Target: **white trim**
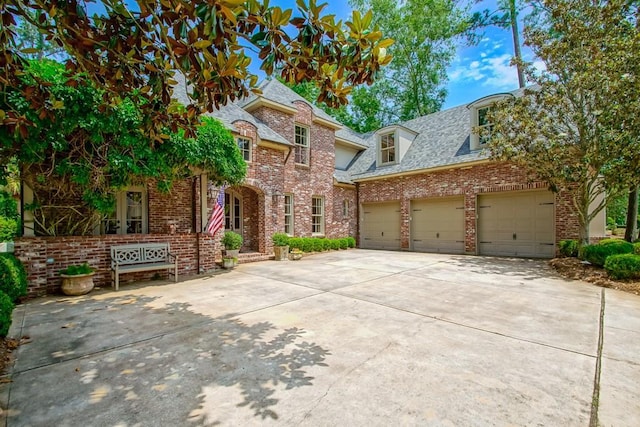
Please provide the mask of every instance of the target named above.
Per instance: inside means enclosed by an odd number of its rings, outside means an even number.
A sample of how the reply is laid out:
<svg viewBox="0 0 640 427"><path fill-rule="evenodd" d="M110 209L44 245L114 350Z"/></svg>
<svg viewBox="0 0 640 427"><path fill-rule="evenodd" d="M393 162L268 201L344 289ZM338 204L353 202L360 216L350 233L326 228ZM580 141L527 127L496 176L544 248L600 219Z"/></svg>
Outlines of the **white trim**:
<svg viewBox="0 0 640 427"><path fill-rule="evenodd" d="M322 196L312 196L311 223L311 230L312 236L324 236L325 234L326 213L325 204L325 198ZM319 214L314 214L315 203L316 199L320 201L320 205L321 213ZM314 231L314 218L320 218L321 220L319 225L321 229L318 231Z"/></svg>

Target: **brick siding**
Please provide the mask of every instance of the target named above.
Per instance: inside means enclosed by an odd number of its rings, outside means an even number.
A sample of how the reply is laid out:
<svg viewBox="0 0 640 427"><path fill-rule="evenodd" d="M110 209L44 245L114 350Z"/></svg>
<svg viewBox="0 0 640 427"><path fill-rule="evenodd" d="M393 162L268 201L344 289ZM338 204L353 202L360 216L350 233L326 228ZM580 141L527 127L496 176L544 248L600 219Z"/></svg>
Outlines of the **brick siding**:
<svg viewBox="0 0 640 427"><path fill-rule="evenodd" d="M400 201L401 211L401 248L406 249L410 248L409 212L411 199L431 198L449 196L463 196L465 208L465 252L476 253L476 199L479 194L540 189L546 189L547 185L542 182L529 182L528 178L522 170L514 165L505 163L491 163L428 173L362 182L358 184L359 205L371 202ZM572 205L570 193L555 194L555 233L557 241L578 236L578 220Z"/></svg>

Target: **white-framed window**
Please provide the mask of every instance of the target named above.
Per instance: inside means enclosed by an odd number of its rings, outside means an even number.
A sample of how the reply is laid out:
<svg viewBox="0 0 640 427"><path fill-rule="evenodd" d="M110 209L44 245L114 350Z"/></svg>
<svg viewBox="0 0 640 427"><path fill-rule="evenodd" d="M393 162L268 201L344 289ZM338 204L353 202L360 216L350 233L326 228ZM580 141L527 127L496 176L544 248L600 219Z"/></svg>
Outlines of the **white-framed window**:
<svg viewBox="0 0 640 427"><path fill-rule="evenodd" d="M342 212L343 218L345 218L349 217L349 210L350 204L348 199L344 199L343 201L342 208Z"/></svg>
<svg viewBox="0 0 640 427"><path fill-rule="evenodd" d="M388 164L396 163L396 144L395 132L380 135L380 165Z"/></svg>
<svg viewBox="0 0 640 427"><path fill-rule="evenodd" d="M287 235L292 236L294 235L294 215L293 194L284 194L284 231Z"/></svg>
<svg viewBox="0 0 640 427"><path fill-rule="evenodd" d="M488 115L493 105L489 105L477 108L477 125L479 129L478 142L480 146L482 146L489 142L491 138L491 133L493 128L493 124L488 120Z"/></svg>
<svg viewBox="0 0 640 427"><path fill-rule="evenodd" d="M148 233L148 202L146 188L137 186L135 187L130 187L116 194L116 209L113 213L103 220L101 227L101 234L144 234Z"/></svg>
<svg viewBox="0 0 640 427"><path fill-rule="evenodd" d="M295 138L294 142L295 148L295 163L305 165L309 165L309 129L306 127L295 125Z"/></svg>
<svg viewBox="0 0 640 427"><path fill-rule="evenodd" d="M234 191L225 191L225 204L224 208L225 216L225 230L232 231L242 234L243 215L242 198L240 194Z"/></svg>
<svg viewBox="0 0 640 427"><path fill-rule="evenodd" d="M236 140L241 153L243 157L246 162L251 162L251 150L252 142L250 139L241 137L237 137Z"/></svg>
<svg viewBox="0 0 640 427"><path fill-rule="evenodd" d="M324 225L325 221L324 216L324 198L319 196L312 196L312 235L324 235Z"/></svg>

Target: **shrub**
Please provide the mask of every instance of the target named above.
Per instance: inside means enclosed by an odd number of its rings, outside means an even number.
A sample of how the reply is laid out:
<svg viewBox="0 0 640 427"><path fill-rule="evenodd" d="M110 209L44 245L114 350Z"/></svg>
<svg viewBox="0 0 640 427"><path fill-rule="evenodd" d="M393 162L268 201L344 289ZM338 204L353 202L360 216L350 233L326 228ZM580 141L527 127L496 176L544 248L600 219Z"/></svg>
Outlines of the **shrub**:
<svg viewBox="0 0 640 427"><path fill-rule="evenodd" d="M0 292L6 294L12 301L16 301L22 296L26 295L27 291L27 274L25 269L19 259L12 254L6 253L0 253Z"/></svg>
<svg viewBox="0 0 640 427"><path fill-rule="evenodd" d="M292 237L293 238L289 238L289 243L290 249L302 249L302 238Z"/></svg>
<svg viewBox="0 0 640 427"><path fill-rule="evenodd" d="M578 256L579 244L577 240L561 240L558 244L560 254L565 257L574 257Z"/></svg>
<svg viewBox="0 0 640 427"><path fill-rule="evenodd" d="M620 239L606 238L608 239L603 239L598 242L599 245L619 244L622 242L624 242L625 241Z"/></svg>
<svg viewBox="0 0 640 427"><path fill-rule="evenodd" d="M625 241L620 240L615 243L612 242L603 244L587 245L582 247L581 252L581 258L589 262L594 265L602 267L609 256L619 254L633 253L633 245Z"/></svg>
<svg viewBox="0 0 640 427"><path fill-rule="evenodd" d="M19 224L17 220L10 218L0 216L0 242L12 241L16 237L18 232Z"/></svg>
<svg viewBox="0 0 640 427"><path fill-rule="evenodd" d="M272 241L275 247L276 246L287 246L289 245L289 241L290 239L288 235L284 233L274 233L272 236Z"/></svg>
<svg viewBox="0 0 640 427"><path fill-rule="evenodd" d="M339 240L339 245L340 249L348 249L348 241L346 238L337 239Z"/></svg>
<svg viewBox="0 0 640 427"><path fill-rule="evenodd" d="M348 243L349 248L355 248L356 246L356 242L355 238L351 237L347 237Z"/></svg>
<svg viewBox="0 0 640 427"><path fill-rule="evenodd" d="M604 266L607 272L612 278L619 279L627 279L640 277L640 255L632 254L620 254L609 256L606 260Z"/></svg>
<svg viewBox="0 0 640 427"><path fill-rule="evenodd" d="M238 250L242 246L243 240L242 236L236 233L231 231L225 232L221 241L222 245L228 250Z"/></svg>
<svg viewBox="0 0 640 427"><path fill-rule="evenodd" d="M8 295L3 292L0 292L0 337L6 337L12 322L12 312L14 308L14 304L12 300Z"/></svg>
<svg viewBox="0 0 640 427"><path fill-rule="evenodd" d="M634 252L635 254L640 255L640 242L637 242L633 244L634 248Z"/></svg>
<svg viewBox="0 0 640 427"><path fill-rule="evenodd" d="M79 275L89 274L96 271L86 263L78 265L71 265L65 268L66 269L59 270L59 273L70 276Z"/></svg>
<svg viewBox="0 0 640 427"><path fill-rule="evenodd" d="M331 244L330 239L324 238L320 240L322 240L323 247L323 251L327 251L331 249Z"/></svg>
<svg viewBox="0 0 640 427"><path fill-rule="evenodd" d="M301 238L302 240L302 248L299 248L304 252L312 252L313 250L313 239L309 238Z"/></svg>
<svg viewBox="0 0 640 427"><path fill-rule="evenodd" d="M312 243L313 251L318 252L324 251L323 250L323 244L322 239L316 238L312 238L313 242Z"/></svg>
<svg viewBox="0 0 640 427"><path fill-rule="evenodd" d="M339 239L331 239L331 249L335 250L339 250L340 248L340 243Z"/></svg>
<svg viewBox="0 0 640 427"><path fill-rule="evenodd" d="M7 218L18 220L20 219L20 215L17 208L17 204L11 195L5 192L0 191L0 216Z"/></svg>

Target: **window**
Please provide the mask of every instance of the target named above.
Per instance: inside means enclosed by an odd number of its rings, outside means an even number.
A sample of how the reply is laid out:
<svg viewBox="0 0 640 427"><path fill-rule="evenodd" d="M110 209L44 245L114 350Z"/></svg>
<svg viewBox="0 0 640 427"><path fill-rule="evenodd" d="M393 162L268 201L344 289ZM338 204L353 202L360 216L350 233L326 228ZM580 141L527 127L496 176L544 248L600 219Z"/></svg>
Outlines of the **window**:
<svg viewBox="0 0 640 427"><path fill-rule="evenodd" d="M295 128L295 163L309 165L309 147L308 132L308 128L296 125Z"/></svg>
<svg viewBox="0 0 640 427"><path fill-rule="evenodd" d="M293 195L289 194L285 194L284 199L284 232L288 235L293 237L294 231L294 227L293 204Z"/></svg>
<svg viewBox="0 0 640 427"><path fill-rule="evenodd" d="M380 163L383 164L395 163L396 156L395 137L395 133L389 133L380 136L380 151L381 159Z"/></svg>
<svg viewBox="0 0 640 427"><path fill-rule="evenodd" d="M225 216L225 230L235 231L242 234L242 200L240 195L232 191L225 192L225 204L224 208Z"/></svg>
<svg viewBox="0 0 640 427"><path fill-rule="evenodd" d="M478 116L479 140L478 140L480 145L483 145L490 141L493 124L488 121L488 114L491 110L491 106L484 107L478 108L477 112Z"/></svg>
<svg viewBox="0 0 640 427"><path fill-rule="evenodd" d="M237 143L241 153L245 161L250 162L251 160L251 140L246 138L238 137L237 139Z"/></svg>
<svg viewBox="0 0 640 427"><path fill-rule="evenodd" d="M350 217L349 216L349 201L350 200L347 199L343 200L342 214L344 218Z"/></svg>
<svg viewBox="0 0 640 427"><path fill-rule="evenodd" d="M312 197L312 235L324 235L324 199L321 197Z"/></svg>
<svg viewBox="0 0 640 427"><path fill-rule="evenodd" d="M106 234L142 234L147 233L147 212L148 206L147 202L146 191L141 187L133 187L116 194L116 209L113 213L103 220L101 233Z"/></svg>

